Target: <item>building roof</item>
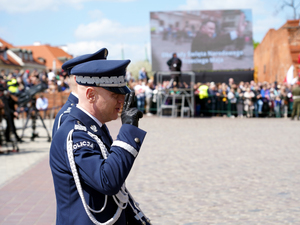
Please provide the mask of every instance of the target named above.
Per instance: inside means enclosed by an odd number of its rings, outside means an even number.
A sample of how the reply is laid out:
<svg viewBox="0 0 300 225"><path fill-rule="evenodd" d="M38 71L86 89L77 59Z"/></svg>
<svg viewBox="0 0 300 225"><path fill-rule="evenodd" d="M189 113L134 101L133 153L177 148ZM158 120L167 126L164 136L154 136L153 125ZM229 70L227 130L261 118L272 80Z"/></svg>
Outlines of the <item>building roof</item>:
<svg viewBox="0 0 300 225"><path fill-rule="evenodd" d="M22 51L31 54L31 51L28 49L21 49L11 44L0 38L0 52L6 52L6 55L7 58L5 60L4 54L0 54L0 60L1 60L3 64L7 65L18 66L22 66L20 62L26 63L30 63L32 65L44 65L44 63L40 62L40 61L33 58L33 60L30 60L30 58L25 59L20 57L17 52L20 51ZM17 56L15 57L14 58L12 54L7 54L8 53L7 50L11 50ZM16 57L20 58L20 59L19 63L18 61Z"/></svg>
<svg viewBox="0 0 300 225"><path fill-rule="evenodd" d="M17 46L20 48L25 49L29 49L32 51L34 59L39 60L39 58L42 58L46 60L46 62L45 64L48 69L53 68L53 61L55 60L56 69L60 70L62 65L65 62L61 59L69 59L73 58L73 56L67 53L62 49L58 47L54 47L49 45L33 45L29 46Z"/></svg>
<svg viewBox="0 0 300 225"><path fill-rule="evenodd" d="M0 43L1 41L0 48L0 49L9 48L7 49L13 48L15 47L11 44L7 42L0 38Z"/></svg>
<svg viewBox="0 0 300 225"><path fill-rule="evenodd" d="M16 61L9 55L7 57L7 61L1 54L0 57L0 62L1 60L3 64L8 65L16 66L20 66L20 64Z"/></svg>
<svg viewBox="0 0 300 225"><path fill-rule="evenodd" d="M6 60L2 54L0 54L0 60L3 64L8 65L16 66L20 66L20 64L14 59L9 55L7 55L7 59ZM15 47L11 44L7 42L0 38L0 51L7 51L5 50L13 48Z"/></svg>

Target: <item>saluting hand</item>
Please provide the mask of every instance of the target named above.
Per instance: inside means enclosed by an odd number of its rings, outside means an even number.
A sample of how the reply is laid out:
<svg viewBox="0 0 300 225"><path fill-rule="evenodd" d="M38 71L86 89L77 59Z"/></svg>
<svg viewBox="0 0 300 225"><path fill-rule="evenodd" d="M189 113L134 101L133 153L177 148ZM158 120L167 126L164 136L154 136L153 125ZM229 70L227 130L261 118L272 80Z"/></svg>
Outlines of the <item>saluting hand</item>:
<svg viewBox="0 0 300 225"><path fill-rule="evenodd" d="M130 124L135 126L138 127L138 123L139 119L143 117L143 113L135 107L133 107L134 100L135 96L135 92L133 91L130 93L126 94L122 112L121 115L122 124Z"/></svg>

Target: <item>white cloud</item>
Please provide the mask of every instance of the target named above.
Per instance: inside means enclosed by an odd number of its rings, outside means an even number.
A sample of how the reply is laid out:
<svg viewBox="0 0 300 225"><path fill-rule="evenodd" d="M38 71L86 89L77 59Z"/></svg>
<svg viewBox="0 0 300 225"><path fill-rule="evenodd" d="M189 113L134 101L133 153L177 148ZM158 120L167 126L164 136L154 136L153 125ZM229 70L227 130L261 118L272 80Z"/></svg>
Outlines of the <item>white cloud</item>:
<svg viewBox="0 0 300 225"><path fill-rule="evenodd" d="M264 37L269 30L273 28L273 29L277 29L282 26L285 22L282 18L278 17L273 17L266 17L259 19L255 20L253 26L253 33L256 34L254 38L255 40L261 42Z"/></svg>
<svg viewBox="0 0 300 225"><path fill-rule="evenodd" d="M127 2L136 1L134 0L82 0L14 0L13 2L10 0L0 0L0 11L5 11L9 13L22 13L38 11L49 10L57 10L59 9L61 5L67 5L76 9L80 9L83 8L83 4L86 2L102 2L106 1L115 2Z"/></svg>
<svg viewBox="0 0 300 225"><path fill-rule="evenodd" d="M112 60L118 60L122 59L122 50L123 48L124 55L124 59L129 59L133 62L140 61L145 59L145 47L147 47L148 59L150 58L149 50L150 48L150 43L145 44L147 45L133 44L122 44L100 41L84 41L80 42L72 43L67 43L68 53L73 55L75 57L80 55L87 54L95 52L104 47L108 49L108 55L107 59Z"/></svg>
<svg viewBox="0 0 300 225"><path fill-rule="evenodd" d="M59 5L59 1L55 0L42 0L44 1L38 0L17 0L12 3L11 0L0 0L0 9L1 11L5 11L9 13L24 13L28 12L37 11L48 9L53 10L57 9L58 5Z"/></svg>
<svg viewBox="0 0 300 225"><path fill-rule="evenodd" d="M130 26L124 27L121 23L110 20L105 18L101 18L102 14L100 11L96 10L89 13L92 17L95 15L99 15L100 19L99 19L87 24L80 24L75 31L75 37L81 41L74 43L68 44L68 51L75 56L94 52L105 46L108 50L108 59L122 59L122 49L124 54L125 59L129 59L133 62L138 61L145 60L145 49L147 46L147 51L148 59L151 59L150 54L149 25L141 26Z"/></svg>
<svg viewBox="0 0 300 225"><path fill-rule="evenodd" d="M11 34L7 28L5 27L1 27L0 25L0 30L1 38L6 37L10 37L10 38L14 35L11 35Z"/></svg>
<svg viewBox="0 0 300 225"><path fill-rule="evenodd" d="M139 26L125 27L119 23L106 19L101 19L87 24L83 24L79 25L75 32L75 37L80 40L84 40L105 39L111 42L117 41L123 43L135 41L139 42L147 40L149 35L149 29L148 25L144 26Z"/></svg>
<svg viewBox="0 0 300 225"><path fill-rule="evenodd" d="M91 19L98 20L102 19L103 18L103 14L102 11L98 10L100 9L94 9L96 10L89 11L88 14L89 15Z"/></svg>
<svg viewBox="0 0 300 225"><path fill-rule="evenodd" d="M244 1L238 0L215 0L211 1L201 0L187 0L185 5L179 5L179 9L184 10L208 10L229 9L250 9L254 10L259 13L261 13L265 12L264 7L265 2L264 2L260 0L242 0Z"/></svg>

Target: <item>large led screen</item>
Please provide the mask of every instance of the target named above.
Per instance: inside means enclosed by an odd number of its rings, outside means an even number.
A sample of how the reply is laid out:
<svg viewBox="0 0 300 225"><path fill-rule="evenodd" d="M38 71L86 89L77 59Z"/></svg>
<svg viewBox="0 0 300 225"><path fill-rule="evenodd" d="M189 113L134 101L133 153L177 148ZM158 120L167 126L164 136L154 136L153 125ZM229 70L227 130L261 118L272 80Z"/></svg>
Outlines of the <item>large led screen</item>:
<svg viewBox="0 0 300 225"><path fill-rule="evenodd" d="M198 11L176 11L154 12L150 13L151 40L152 68L153 71L168 71L169 68L166 62L172 57L173 53L177 53L177 55L182 61L181 71L204 71L249 69L253 68L253 52L252 29L252 14L250 9L240 9L238 10L220 10Z"/></svg>

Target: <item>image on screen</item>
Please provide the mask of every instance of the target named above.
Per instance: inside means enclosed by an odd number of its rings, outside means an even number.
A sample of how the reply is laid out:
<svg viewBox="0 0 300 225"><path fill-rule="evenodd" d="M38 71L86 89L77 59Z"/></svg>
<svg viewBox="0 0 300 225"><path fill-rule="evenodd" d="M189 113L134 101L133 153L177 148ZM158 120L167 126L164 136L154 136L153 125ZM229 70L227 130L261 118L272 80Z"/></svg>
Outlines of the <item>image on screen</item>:
<svg viewBox="0 0 300 225"><path fill-rule="evenodd" d="M253 68L253 51L252 28L252 13L250 9L241 9L237 10L219 10L197 11L176 11L154 12L150 12L151 45L152 71L168 71L169 69L166 63L175 52L182 61L182 71L207 71L230 70L243 70Z"/></svg>

